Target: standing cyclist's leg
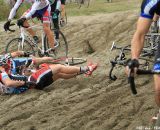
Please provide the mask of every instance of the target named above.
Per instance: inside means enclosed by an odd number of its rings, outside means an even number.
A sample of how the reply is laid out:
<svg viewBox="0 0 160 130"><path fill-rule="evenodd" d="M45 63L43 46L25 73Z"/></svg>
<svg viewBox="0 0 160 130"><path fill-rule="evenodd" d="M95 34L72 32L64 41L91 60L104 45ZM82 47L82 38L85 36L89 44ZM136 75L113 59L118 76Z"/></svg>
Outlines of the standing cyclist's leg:
<svg viewBox="0 0 160 130"><path fill-rule="evenodd" d="M35 30L34 32L32 28L30 28L26 30L29 32L29 33L33 38L36 44L37 43L39 42L38 35L37 37ZM24 26L26 27L29 27L30 26L27 20L24 22ZM31 9L28 9L22 16L22 17L26 15Z"/></svg>
<svg viewBox="0 0 160 130"><path fill-rule="evenodd" d="M154 75L154 79L155 87L154 85L155 89L155 99L156 103L158 106L159 108L160 106L160 75ZM160 60L159 62L160 54L160 44L158 44L158 45L155 57L155 61L154 65L153 70L158 71L160 70Z"/></svg>
<svg viewBox="0 0 160 130"><path fill-rule="evenodd" d="M43 27L44 31L47 36L49 42L50 48L54 49L54 35L50 27L50 16L51 18L50 11L50 5L47 10L42 14L43 16L42 17Z"/></svg>
<svg viewBox="0 0 160 130"><path fill-rule="evenodd" d="M64 22L65 16L65 1L67 0L61 0L61 18L62 22Z"/></svg>
<svg viewBox="0 0 160 130"><path fill-rule="evenodd" d="M59 22L58 24L59 19L57 15L57 18L52 18L55 30L56 39L59 39Z"/></svg>
<svg viewBox="0 0 160 130"><path fill-rule="evenodd" d="M158 106L159 108L160 106L160 76L159 75L155 75L154 77L155 87L155 99L156 103Z"/></svg>

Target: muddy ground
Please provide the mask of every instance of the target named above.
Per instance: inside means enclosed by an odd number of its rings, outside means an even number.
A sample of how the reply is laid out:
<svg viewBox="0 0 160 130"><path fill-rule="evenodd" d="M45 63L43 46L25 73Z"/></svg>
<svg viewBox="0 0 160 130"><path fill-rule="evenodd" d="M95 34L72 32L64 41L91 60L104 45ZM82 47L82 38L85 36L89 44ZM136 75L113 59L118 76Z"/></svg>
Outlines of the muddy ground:
<svg viewBox="0 0 160 130"><path fill-rule="evenodd" d="M130 42L136 26L136 21L138 17L138 11L128 11L126 12L122 12L106 14L98 14L91 16L83 16L70 18L67 25L63 30L69 45L69 55L77 57L87 57L88 61L98 62L99 66L93 75L89 78L82 75L69 80L61 80L57 81L43 91L34 90L30 90L23 94L19 95L5 95L0 96L0 130L139 130L143 126L149 127L149 123L151 118L157 110L154 100L153 81L152 77L148 76L138 77L136 81L138 92L137 96L132 95L128 85L126 76L125 76L123 67L118 67L114 72L118 78L116 81L111 81L108 76L108 74L110 67L109 60L115 56L115 52L111 53L109 50L113 41L115 41L120 46L130 44ZM15 36L15 34L6 35L6 32L1 32L1 44L5 45L8 40ZM86 44L88 41L95 51L94 53L90 54L87 53Z"/></svg>

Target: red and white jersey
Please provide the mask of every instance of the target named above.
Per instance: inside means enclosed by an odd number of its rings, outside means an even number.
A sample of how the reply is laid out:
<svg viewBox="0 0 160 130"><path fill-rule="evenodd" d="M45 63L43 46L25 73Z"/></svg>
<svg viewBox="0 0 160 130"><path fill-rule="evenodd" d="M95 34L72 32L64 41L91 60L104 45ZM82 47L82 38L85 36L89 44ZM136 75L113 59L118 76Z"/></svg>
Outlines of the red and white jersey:
<svg viewBox="0 0 160 130"><path fill-rule="evenodd" d="M13 19L16 14L16 12L20 6L23 2L31 3L32 5L31 9L25 16L26 18L30 18L37 10L40 10L48 6L49 5L49 1L47 0L17 0L17 1L11 11L9 15L8 19Z"/></svg>

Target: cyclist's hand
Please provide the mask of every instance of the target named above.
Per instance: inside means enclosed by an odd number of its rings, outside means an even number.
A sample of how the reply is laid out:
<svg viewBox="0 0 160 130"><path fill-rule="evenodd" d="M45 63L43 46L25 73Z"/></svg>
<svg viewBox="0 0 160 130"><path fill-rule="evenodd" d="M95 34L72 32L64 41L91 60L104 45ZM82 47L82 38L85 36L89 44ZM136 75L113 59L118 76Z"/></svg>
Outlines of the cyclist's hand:
<svg viewBox="0 0 160 130"><path fill-rule="evenodd" d="M139 66L139 61L136 59L131 59L133 60L129 60L126 67L126 72L128 76L129 78L129 76L133 76L134 77L136 73Z"/></svg>
<svg viewBox="0 0 160 130"><path fill-rule="evenodd" d="M9 19L4 25L4 29L5 31L9 30L10 25L11 21Z"/></svg>
<svg viewBox="0 0 160 130"><path fill-rule="evenodd" d="M23 25L26 19L27 18L22 18L18 20L17 19L17 24L19 27L23 27L25 25Z"/></svg>

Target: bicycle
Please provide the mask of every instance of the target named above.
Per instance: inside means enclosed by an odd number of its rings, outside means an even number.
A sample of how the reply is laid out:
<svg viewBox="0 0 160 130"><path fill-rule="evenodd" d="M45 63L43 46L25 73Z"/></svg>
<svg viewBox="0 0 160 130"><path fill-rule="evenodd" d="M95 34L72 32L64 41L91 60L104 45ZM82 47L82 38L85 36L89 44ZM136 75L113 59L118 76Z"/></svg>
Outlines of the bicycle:
<svg viewBox="0 0 160 130"><path fill-rule="evenodd" d="M68 55L68 45L65 37L61 31L53 29L52 31L55 33L55 31L58 31L59 35L59 40L58 40L54 38L55 42L55 50L53 51L49 51L49 45L47 40L47 36L45 35L43 31L42 26L37 25L33 25L33 26L27 28L21 27L20 28L20 36L17 38L15 38L8 42L8 45L7 43L5 51L6 53L10 52L22 50L24 51L28 51L35 55L37 51L40 57L45 56L49 56L57 58L62 57L67 57ZM24 31L30 28L37 28L41 30L41 37L42 41L41 43L41 47L39 47L37 43L35 43L32 39L32 38ZM9 30L13 31L12 29Z"/></svg>
<svg viewBox="0 0 160 130"><path fill-rule="evenodd" d="M112 59L114 60L110 60L111 66L111 68L109 72L109 78L114 81L117 79L117 76L112 74L114 69L117 66L115 65L120 65L125 67L127 65L129 58L126 57L126 53L130 52L131 50L130 45L127 45L123 47L118 47L114 44L116 43L114 41L110 50L111 51L115 49L116 49L120 50L119 54L115 56L116 57ZM141 54L140 59L139 57L140 61L140 68L142 68L146 70L148 70L153 63L154 61L151 59L150 58L152 55L149 51L148 53L146 49L143 53L145 54ZM149 56L149 58L145 58L147 57L145 56Z"/></svg>

